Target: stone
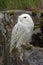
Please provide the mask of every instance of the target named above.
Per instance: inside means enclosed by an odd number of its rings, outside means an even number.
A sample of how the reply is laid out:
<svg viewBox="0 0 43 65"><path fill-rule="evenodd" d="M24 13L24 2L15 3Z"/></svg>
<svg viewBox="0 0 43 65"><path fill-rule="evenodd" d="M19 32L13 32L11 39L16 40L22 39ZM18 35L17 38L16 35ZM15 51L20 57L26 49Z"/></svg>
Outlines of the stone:
<svg viewBox="0 0 43 65"><path fill-rule="evenodd" d="M39 49L35 48L31 49L33 50L25 51L24 56L25 63L28 63L30 65L43 65L43 54Z"/></svg>

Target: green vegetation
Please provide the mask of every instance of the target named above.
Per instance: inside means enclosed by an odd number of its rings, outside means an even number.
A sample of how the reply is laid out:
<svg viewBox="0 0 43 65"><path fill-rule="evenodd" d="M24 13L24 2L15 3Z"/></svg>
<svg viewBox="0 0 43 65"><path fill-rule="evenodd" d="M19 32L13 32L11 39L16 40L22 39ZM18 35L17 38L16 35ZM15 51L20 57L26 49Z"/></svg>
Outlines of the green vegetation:
<svg viewBox="0 0 43 65"><path fill-rule="evenodd" d="M42 9L43 5L41 0L0 0L0 10L4 10L11 9L24 9L29 8L27 9L32 8L34 9L35 8L41 7ZM40 7L40 5L41 5L41 6Z"/></svg>

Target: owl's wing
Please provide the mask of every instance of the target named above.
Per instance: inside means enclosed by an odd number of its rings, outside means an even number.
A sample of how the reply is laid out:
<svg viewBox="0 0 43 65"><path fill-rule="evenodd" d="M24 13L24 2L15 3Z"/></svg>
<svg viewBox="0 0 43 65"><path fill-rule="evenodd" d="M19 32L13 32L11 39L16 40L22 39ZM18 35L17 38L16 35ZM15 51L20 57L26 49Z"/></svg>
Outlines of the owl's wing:
<svg viewBox="0 0 43 65"><path fill-rule="evenodd" d="M11 40L10 49L10 54L14 48L15 47L17 42L18 42L19 39L22 35L24 31L23 27L21 25L17 24L16 24L13 29L12 32Z"/></svg>

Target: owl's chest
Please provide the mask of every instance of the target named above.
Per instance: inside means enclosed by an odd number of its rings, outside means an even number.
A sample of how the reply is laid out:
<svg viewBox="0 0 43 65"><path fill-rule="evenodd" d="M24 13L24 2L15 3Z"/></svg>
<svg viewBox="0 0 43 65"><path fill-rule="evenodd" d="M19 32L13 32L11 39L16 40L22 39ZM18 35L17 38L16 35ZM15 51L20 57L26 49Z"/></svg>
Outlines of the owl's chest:
<svg viewBox="0 0 43 65"><path fill-rule="evenodd" d="M24 32L23 35L25 39L26 37L26 39L31 37L33 33L33 29L28 27L26 27L24 28Z"/></svg>
<svg viewBox="0 0 43 65"><path fill-rule="evenodd" d="M19 29L20 33L19 31L20 35L24 35L22 36L27 37L29 36L33 33L33 29L29 27L26 25L21 25Z"/></svg>

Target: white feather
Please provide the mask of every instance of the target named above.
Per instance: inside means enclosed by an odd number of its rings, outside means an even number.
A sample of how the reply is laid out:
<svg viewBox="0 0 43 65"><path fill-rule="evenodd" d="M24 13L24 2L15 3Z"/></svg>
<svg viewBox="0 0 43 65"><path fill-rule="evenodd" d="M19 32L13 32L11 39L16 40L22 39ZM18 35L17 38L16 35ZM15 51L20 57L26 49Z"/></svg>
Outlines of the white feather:
<svg viewBox="0 0 43 65"><path fill-rule="evenodd" d="M18 17L18 22L17 23L13 28L11 38L10 50L10 54L14 48L14 47L20 49L20 48L23 43L29 43L33 32L34 24L32 19L30 15L26 14L23 14ZM22 50L18 50L20 51Z"/></svg>

